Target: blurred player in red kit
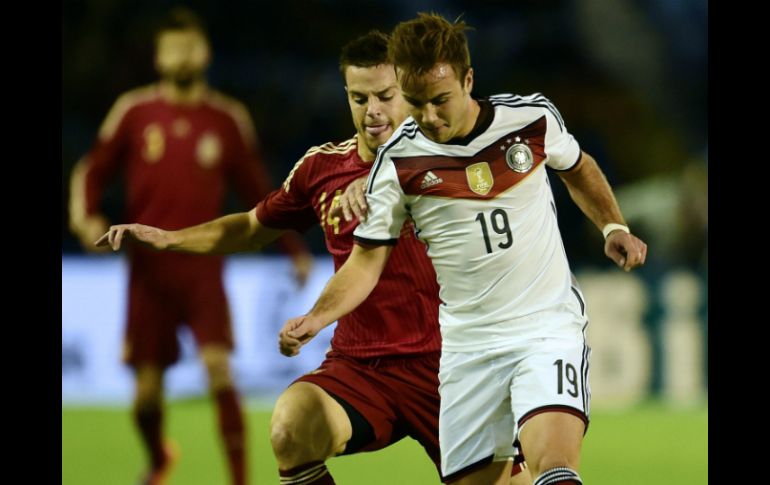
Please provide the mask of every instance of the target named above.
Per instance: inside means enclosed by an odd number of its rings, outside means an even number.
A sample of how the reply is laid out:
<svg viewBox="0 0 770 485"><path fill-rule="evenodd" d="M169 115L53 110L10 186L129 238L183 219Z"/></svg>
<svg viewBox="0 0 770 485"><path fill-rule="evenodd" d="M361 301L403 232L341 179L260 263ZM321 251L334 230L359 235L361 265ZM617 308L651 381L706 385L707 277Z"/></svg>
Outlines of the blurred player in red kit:
<svg viewBox="0 0 770 485"><path fill-rule="evenodd" d="M244 105L208 87L204 75L210 61L210 44L204 27L198 16L185 8L172 9L155 33L155 66L160 76L159 82L127 92L118 98L100 128L96 143L74 168L71 180L70 226L85 248L94 248L94 243L110 226L99 210L104 186L121 170L126 180L126 218L172 230L204 222L221 214L228 183L232 184L247 205L252 206L272 189L267 172L258 156L256 132ZM209 388L217 407L219 427L233 484L247 483L245 422L228 360L234 345L228 305L222 282L223 257L159 253L136 245L129 249L130 273L127 322L123 359L134 370L135 386L133 416L151 463L142 483L163 484L178 454L172 442L163 439L163 378L165 369L179 358L176 330L180 324L188 325L197 343L200 357L207 371ZM313 260L298 236L289 233L280 239L281 248L292 256L298 281L303 284Z"/></svg>

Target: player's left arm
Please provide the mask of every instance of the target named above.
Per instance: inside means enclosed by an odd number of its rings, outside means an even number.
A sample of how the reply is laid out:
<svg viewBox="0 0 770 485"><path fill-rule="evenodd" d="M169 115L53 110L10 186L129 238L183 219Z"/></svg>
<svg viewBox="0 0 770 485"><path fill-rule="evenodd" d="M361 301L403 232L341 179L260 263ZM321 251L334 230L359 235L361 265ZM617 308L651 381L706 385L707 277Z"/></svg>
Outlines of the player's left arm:
<svg viewBox="0 0 770 485"><path fill-rule="evenodd" d="M393 246L388 245L374 246L365 246L356 244L346 262L331 278L311 310L306 315L290 319L286 322L279 334L279 349L284 355L291 356L297 355L301 346L305 344L327 326L353 310L364 301L375 287L391 253Z"/></svg>
<svg viewBox="0 0 770 485"><path fill-rule="evenodd" d="M606 178L594 158L582 150L582 155L580 161L568 170L557 172L567 187L571 197L581 210L595 225L600 231L604 231L608 224L626 225L618 203ZM647 253L647 245L637 237L621 228L610 230L605 236L605 254L624 270L629 271L644 264Z"/></svg>

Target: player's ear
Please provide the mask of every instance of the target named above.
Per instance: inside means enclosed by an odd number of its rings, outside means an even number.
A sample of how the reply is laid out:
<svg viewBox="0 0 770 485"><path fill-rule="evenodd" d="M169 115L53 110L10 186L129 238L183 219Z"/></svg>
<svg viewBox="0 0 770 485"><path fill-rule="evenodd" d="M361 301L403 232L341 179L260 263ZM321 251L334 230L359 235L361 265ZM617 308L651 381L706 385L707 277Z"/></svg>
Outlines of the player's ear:
<svg viewBox="0 0 770 485"><path fill-rule="evenodd" d="M464 91L468 92L468 93L472 92L473 84L473 68L469 67L464 79Z"/></svg>

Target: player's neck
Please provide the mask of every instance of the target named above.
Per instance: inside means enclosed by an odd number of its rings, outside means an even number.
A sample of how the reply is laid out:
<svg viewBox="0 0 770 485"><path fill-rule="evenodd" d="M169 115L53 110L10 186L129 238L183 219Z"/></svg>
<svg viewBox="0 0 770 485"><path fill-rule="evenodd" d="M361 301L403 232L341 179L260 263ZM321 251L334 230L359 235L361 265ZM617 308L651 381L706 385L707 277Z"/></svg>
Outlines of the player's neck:
<svg viewBox="0 0 770 485"><path fill-rule="evenodd" d="M187 87L181 87L171 81L161 80L159 86L161 96L171 104L196 104L202 100L207 88L205 81L198 81Z"/></svg>
<svg viewBox="0 0 770 485"><path fill-rule="evenodd" d="M462 139L471 133L476 124L481 111L481 107L476 99L470 98L469 103L469 115L466 120L466 123L461 132L457 134L456 138Z"/></svg>
<svg viewBox="0 0 770 485"><path fill-rule="evenodd" d="M361 160L366 163L370 163L374 161L376 157L376 154L372 152L362 140L361 141L360 135L356 134L357 144L357 152Z"/></svg>

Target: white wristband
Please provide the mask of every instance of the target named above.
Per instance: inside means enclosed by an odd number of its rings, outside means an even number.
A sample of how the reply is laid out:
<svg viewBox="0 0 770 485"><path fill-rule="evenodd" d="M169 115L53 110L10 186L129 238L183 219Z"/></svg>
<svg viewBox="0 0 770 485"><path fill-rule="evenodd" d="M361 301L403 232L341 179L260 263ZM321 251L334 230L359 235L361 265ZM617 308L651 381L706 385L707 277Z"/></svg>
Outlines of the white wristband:
<svg viewBox="0 0 770 485"><path fill-rule="evenodd" d="M629 229L626 225L615 223L606 224L602 230L602 232L605 240L611 232L617 230L621 230L626 233L630 233Z"/></svg>

